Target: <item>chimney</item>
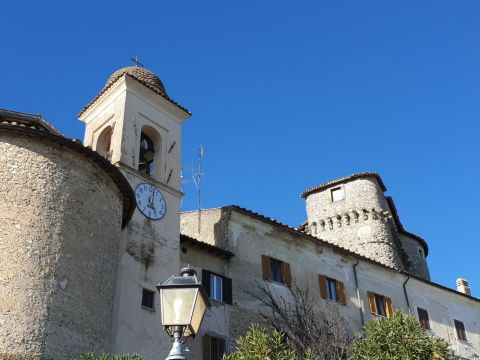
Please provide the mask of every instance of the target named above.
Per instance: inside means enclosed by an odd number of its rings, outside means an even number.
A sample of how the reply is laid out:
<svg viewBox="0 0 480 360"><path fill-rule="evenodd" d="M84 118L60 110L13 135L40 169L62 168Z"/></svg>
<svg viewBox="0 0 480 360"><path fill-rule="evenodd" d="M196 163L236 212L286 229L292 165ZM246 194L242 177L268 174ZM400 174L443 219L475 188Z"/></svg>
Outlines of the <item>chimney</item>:
<svg viewBox="0 0 480 360"><path fill-rule="evenodd" d="M457 291L468 295L471 295L471 291L469 287L469 284L467 280L462 278L458 278L456 281Z"/></svg>

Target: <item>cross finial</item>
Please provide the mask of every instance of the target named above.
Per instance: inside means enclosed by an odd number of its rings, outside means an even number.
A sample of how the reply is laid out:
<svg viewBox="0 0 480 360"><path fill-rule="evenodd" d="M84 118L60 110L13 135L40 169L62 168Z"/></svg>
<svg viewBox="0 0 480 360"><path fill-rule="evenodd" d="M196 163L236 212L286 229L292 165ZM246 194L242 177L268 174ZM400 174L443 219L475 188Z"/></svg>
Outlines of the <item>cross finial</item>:
<svg viewBox="0 0 480 360"><path fill-rule="evenodd" d="M144 67L145 66L141 63L140 62L139 56L137 55L135 55L135 58L131 58L132 62L133 61L135 65L140 67Z"/></svg>

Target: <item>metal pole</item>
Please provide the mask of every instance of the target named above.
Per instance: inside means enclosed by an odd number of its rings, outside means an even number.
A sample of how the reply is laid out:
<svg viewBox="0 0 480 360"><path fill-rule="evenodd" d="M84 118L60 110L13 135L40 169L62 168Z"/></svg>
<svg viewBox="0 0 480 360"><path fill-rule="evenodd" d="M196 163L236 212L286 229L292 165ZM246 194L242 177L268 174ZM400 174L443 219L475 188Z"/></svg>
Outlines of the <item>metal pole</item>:
<svg viewBox="0 0 480 360"><path fill-rule="evenodd" d="M174 340L171 351L170 350L169 356L165 359L168 360L187 360L187 358L183 355L182 350L182 346L181 342L183 331L182 327L178 326L174 328L174 331L173 336Z"/></svg>

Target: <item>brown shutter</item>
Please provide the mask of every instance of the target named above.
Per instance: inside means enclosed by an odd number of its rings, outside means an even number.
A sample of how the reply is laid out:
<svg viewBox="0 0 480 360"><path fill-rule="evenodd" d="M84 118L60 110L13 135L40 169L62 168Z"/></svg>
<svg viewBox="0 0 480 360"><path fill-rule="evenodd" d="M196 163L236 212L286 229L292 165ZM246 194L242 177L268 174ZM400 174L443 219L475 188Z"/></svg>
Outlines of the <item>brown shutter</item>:
<svg viewBox="0 0 480 360"><path fill-rule="evenodd" d="M320 294L323 299L326 299L328 295L327 294L327 281L325 276L323 275L319 275L319 280Z"/></svg>
<svg viewBox="0 0 480 360"><path fill-rule="evenodd" d="M203 337L203 360L210 360L212 359L211 354L211 338L209 335L205 334Z"/></svg>
<svg viewBox="0 0 480 360"><path fill-rule="evenodd" d="M341 282L337 280L336 283L336 288L338 300L338 303L345 305L346 304L346 300L344 286L343 282Z"/></svg>
<svg viewBox="0 0 480 360"><path fill-rule="evenodd" d="M223 281L223 301L228 304L232 305L232 279L231 279L227 277L222 277Z"/></svg>
<svg viewBox="0 0 480 360"><path fill-rule="evenodd" d="M218 354L220 357L221 358L225 353L225 339L221 338L219 338L217 339L218 347Z"/></svg>
<svg viewBox="0 0 480 360"><path fill-rule="evenodd" d="M262 276L263 280L269 280L271 279L270 268L270 257L263 255L262 256Z"/></svg>
<svg viewBox="0 0 480 360"><path fill-rule="evenodd" d="M290 264L285 262L282 262L282 271L285 284L290 287L292 282L292 278Z"/></svg>
<svg viewBox="0 0 480 360"><path fill-rule="evenodd" d="M393 309L392 302L390 298L384 297L384 305L387 317L391 317L393 314Z"/></svg>
<svg viewBox="0 0 480 360"><path fill-rule="evenodd" d="M370 309L371 313L373 314L377 314L377 311L375 299L375 294L370 292L367 292L369 301Z"/></svg>

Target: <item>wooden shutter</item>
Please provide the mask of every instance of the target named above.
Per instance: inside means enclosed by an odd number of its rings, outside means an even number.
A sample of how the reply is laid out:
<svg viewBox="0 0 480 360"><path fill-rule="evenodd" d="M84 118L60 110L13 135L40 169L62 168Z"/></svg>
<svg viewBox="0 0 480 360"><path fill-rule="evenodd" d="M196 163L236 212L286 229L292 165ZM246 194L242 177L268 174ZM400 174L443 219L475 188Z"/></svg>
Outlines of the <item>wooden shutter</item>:
<svg viewBox="0 0 480 360"><path fill-rule="evenodd" d="M327 293L327 283L326 276L322 275L319 275L319 280L320 294L323 299L327 299L328 294Z"/></svg>
<svg viewBox="0 0 480 360"><path fill-rule="evenodd" d="M391 317L393 314L393 309L392 302L390 298L384 297L384 305L387 317Z"/></svg>
<svg viewBox="0 0 480 360"><path fill-rule="evenodd" d="M210 360L212 359L211 348L211 338L209 335L205 334L203 337L203 360Z"/></svg>
<svg viewBox="0 0 480 360"><path fill-rule="evenodd" d="M204 287L208 296L210 297L211 296L210 289L210 278L211 272L204 269L202 269L202 284Z"/></svg>
<svg viewBox="0 0 480 360"><path fill-rule="evenodd" d="M429 321L428 311L424 309L418 307L417 309L420 323L425 330L430 330L430 326Z"/></svg>
<svg viewBox="0 0 480 360"><path fill-rule="evenodd" d="M262 276L263 280L269 280L271 279L270 266L270 257L263 255L262 256Z"/></svg>
<svg viewBox="0 0 480 360"><path fill-rule="evenodd" d="M338 303L345 305L346 303L346 299L344 287L344 283L337 280L336 283L336 289L337 293Z"/></svg>
<svg viewBox="0 0 480 360"><path fill-rule="evenodd" d="M232 281L231 279L226 277L222 277L223 279L223 302L224 302L231 305L232 303Z"/></svg>
<svg viewBox="0 0 480 360"><path fill-rule="evenodd" d="M290 287L292 282L292 278L290 264L285 262L282 262L282 269L283 279L286 285Z"/></svg>
<svg viewBox="0 0 480 360"><path fill-rule="evenodd" d="M370 309L371 313L373 314L377 314L377 309L375 299L375 294L370 292L367 292L369 301Z"/></svg>
<svg viewBox="0 0 480 360"><path fill-rule="evenodd" d="M220 338L217 339L218 349L218 359L221 359L223 355L225 352L225 340L226 339Z"/></svg>

